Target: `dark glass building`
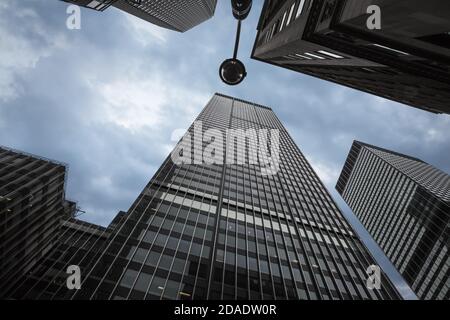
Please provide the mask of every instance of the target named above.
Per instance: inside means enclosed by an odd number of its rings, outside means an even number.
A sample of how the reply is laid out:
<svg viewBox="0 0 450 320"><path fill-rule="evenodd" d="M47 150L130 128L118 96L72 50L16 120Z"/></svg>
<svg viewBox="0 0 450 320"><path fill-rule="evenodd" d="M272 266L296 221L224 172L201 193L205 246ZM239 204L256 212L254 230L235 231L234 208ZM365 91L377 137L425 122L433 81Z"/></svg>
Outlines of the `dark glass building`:
<svg viewBox="0 0 450 320"><path fill-rule="evenodd" d="M209 19L214 15L217 2L217 0L182 0L172 1L150 0L62 0L64 1L99 11L103 11L112 6L151 23L164 28L180 32L184 32L196 26Z"/></svg>
<svg viewBox="0 0 450 320"><path fill-rule="evenodd" d="M286 130L270 108L219 94L215 94L171 155L167 158L126 214L122 214L110 228L78 235L74 239L91 238L102 243L93 253L88 250L72 252L64 248L78 247L80 240L66 245L60 250L70 252L66 255L56 254L64 261L43 274L31 275L35 287L44 290L45 294L36 294L36 290L27 291L27 281L16 292L29 292L15 298L78 299L301 299L400 299L399 294L388 279L381 272L381 288L373 290L368 288L366 269L376 262L358 237ZM63 283L59 287L52 285L64 276L68 265L80 265L82 272L82 289L70 292ZM277 157L271 146L279 147L279 163L271 168L276 170L268 171L268 162L262 161L263 154L258 154L256 160L252 144L257 140L259 148L270 147L272 157ZM181 164L173 161L174 153L194 162ZM219 147L213 150L209 148L213 139ZM258 133L255 141L252 131ZM218 162L210 164L214 157ZM98 232L107 234L99 237Z"/></svg>
<svg viewBox="0 0 450 320"><path fill-rule="evenodd" d="M450 113L450 33L450 2L439 0L316 0L266 0L260 19L252 58L278 66L340 84L408 105L437 113ZM371 5L377 5L380 10L380 29L369 29L375 12Z"/></svg>
<svg viewBox="0 0 450 320"><path fill-rule="evenodd" d="M22 299L27 297L33 299L51 299L60 295L66 291L66 282L69 275L66 273L68 266L73 265L76 260L76 264L82 271L86 270L94 263L105 246L116 226L124 216L125 212L120 212L115 218L111 224L106 228L79 220L73 216L62 221L51 251L50 251L37 262L33 271L23 277L16 279L15 285L11 287L6 296L16 299Z"/></svg>
<svg viewBox="0 0 450 320"><path fill-rule="evenodd" d="M75 204L65 200L65 184L66 168L64 164L0 146L0 298L4 298L9 289L14 286L15 281L33 270L37 262L51 251L54 245L56 237L59 231L61 220L70 216L75 211Z"/></svg>
<svg viewBox="0 0 450 320"><path fill-rule="evenodd" d="M421 160L360 142L354 141L336 188L359 219L405 279L420 299L449 299L450 275L449 241L450 229L450 176Z"/></svg>

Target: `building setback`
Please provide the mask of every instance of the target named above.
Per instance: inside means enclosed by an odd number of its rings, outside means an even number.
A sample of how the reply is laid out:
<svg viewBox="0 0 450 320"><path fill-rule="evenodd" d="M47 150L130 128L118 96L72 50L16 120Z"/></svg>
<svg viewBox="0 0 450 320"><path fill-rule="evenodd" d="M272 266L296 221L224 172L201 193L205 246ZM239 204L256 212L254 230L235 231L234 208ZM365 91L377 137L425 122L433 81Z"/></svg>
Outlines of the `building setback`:
<svg viewBox="0 0 450 320"><path fill-rule="evenodd" d="M252 56L258 60L333 82L418 108L437 113L450 113L450 30L450 2L438 0L388 0L288 0L284 1L266 0L260 18L257 35ZM371 15L366 13L370 5L377 5L381 10L381 29L369 30L366 23Z"/></svg>
<svg viewBox="0 0 450 320"><path fill-rule="evenodd" d="M336 188L352 210L405 279L420 299L449 299L450 275L449 241L450 229L450 176L421 160L360 142L354 141Z"/></svg>
<svg viewBox="0 0 450 320"><path fill-rule="evenodd" d="M277 174L261 175L262 166L248 161L242 164L176 164L168 157L128 211L115 223L105 244L88 266L82 269L82 289L77 291L70 291L62 284L58 290L48 290L45 295L36 295L35 291L20 298L73 299L258 299L399 299L399 294L387 278L381 272L381 289L375 290L368 289L366 269L376 262L358 237L286 130L270 108L219 94L215 94L196 120L202 122L202 134L213 128L224 134L227 129L239 129L233 150L240 152L232 154L227 148L223 156L228 160L248 151L249 143L245 143L246 129L277 129L280 137L280 166ZM33 279L43 279L33 283L37 287L45 286L64 275L67 265L81 265L93 255L86 251L84 255L68 255L59 272L54 270ZM192 157L208 144L196 132L193 139L200 143L200 147L195 145ZM198 129L196 121L187 132L192 133ZM269 145L276 142L270 138Z"/></svg>
<svg viewBox="0 0 450 320"><path fill-rule="evenodd" d="M38 261L52 250L60 227L61 220L70 216L75 211L75 204L65 200L64 188L65 184L66 166L60 163L14 150L4 147L0 147L0 298L5 298L6 293L14 286L16 280L32 271Z"/></svg>
<svg viewBox="0 0 450 320"><path fill-rule="evenodd" d="M172 1L150 0L61 0L63 1L78 5L99 11L104 11L112 6L158 26L168 29L180 32L184 32L196 26L209 19L214 15L217 2L217 0L182 0Z"/></svg>

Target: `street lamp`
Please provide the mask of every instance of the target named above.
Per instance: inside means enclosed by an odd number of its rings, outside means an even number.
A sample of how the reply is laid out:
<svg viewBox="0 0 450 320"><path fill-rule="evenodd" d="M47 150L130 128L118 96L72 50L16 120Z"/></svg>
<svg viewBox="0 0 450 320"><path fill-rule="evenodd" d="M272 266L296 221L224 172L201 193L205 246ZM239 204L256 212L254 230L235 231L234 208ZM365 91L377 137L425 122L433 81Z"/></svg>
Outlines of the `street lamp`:
<svg viewBox="0 0 450 320"><path fill-rule="evenodd" d="M221 65L219 73L221 80L225 83L229 85L237 85L241 83L245 78L247 74L245 66L241 61L237 59L240 38L241 28L241 22L248 17L251 10L252 4L252 0L231 0L232 7L234 16L238 21L234 51L233 58L225 60Z"/></svg>

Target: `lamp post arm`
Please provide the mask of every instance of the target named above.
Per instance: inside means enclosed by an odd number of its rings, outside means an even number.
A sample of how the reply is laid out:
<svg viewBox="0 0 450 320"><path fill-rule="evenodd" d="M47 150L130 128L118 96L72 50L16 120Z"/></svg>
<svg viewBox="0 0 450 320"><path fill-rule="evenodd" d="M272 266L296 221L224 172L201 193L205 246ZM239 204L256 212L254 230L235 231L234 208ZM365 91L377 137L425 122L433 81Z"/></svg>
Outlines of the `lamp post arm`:
<svg viewBox="0 0 450 320"><path fill-rule="evenodd" d="M240 40L241 28L241 20L238 20L237 30L236 35L235 45L234 50L233 59L237 59L238 52Z"/></svg>

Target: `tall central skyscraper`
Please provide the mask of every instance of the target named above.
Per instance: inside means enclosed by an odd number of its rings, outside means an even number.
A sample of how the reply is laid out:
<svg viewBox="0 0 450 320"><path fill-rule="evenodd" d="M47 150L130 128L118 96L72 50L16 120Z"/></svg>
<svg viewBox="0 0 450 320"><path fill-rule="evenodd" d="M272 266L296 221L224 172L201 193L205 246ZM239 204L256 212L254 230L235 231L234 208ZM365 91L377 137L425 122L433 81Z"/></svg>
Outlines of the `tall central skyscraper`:
<svg viewBox="0 0 450 320"><path fill-rule="evenodd" d="M217 0L161 0L61 0L99 11L103 11L112 6L158 26L168 29L180 32L184 32L194 27L211 18L214 14L217 2Z"/></svg>
<svg viewBox="0 0 450 320"><path fill-rule="evenodd" d="M17 286L16 298L135 299L399 299L399 294L382 272L380 289L371 289L366 270L376 263L336 205L327 191L284 127L270 108L216 93L203 110L171 157L167 158L127 213L115 220L114 226L104 229L108 236L101 236L101 230L92 231L92 226L83 237L70 232L73 245L67 244L66 237L54 263L45 262L46 266L58 263L60 271L51 270ZM79 265L82 269L82 288L77 291L68 291L64 283L58 286L69 265ZM185 159L184 165L174 162L179 156Z"/></svg>

